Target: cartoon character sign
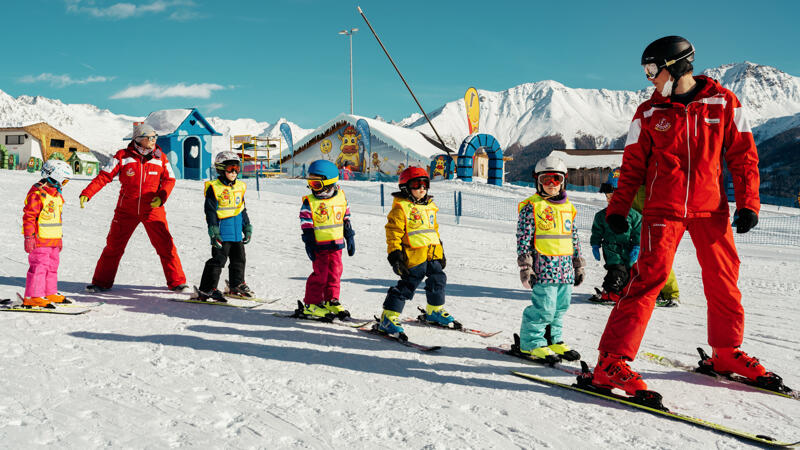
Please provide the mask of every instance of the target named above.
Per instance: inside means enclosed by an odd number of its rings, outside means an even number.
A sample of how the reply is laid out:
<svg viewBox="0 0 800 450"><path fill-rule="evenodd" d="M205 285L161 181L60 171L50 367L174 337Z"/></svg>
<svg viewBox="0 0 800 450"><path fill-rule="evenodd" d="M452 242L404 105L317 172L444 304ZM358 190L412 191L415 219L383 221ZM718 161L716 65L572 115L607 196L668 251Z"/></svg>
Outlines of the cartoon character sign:
<svg viewBox="0 0 800 450"><path fill-rule="evenodd" d="M405 167L404 163L399 163L397 170L396 176L397 175L399 176L401 173L405 168Z"/></svg>
<svg viewBox="0 0 800 450"><path fill-rule="evenodd" d="M374 171L386 174L386 172L381 169L381 165L383 161L384 162L388 161L388 158L384 158L382 162L377 152L373 152L372 155L372 159L371 164Z"/></svg>
<svg viewBox="0 0 800 450"><path fill-rule="evenodd" d="M319 222L327 222L329 219L329 212L327 207L325 203L323 202L322 201L314 212L315 215L319 218Z"/></svg>
<svg viewBox="0 0 800 450"><path fill-rule="evenodd" d="M432 176L433 178L437 177L446 178L446 166L447 164L446 157L440 154L435 160L434 170Z"/></svg>
<svg viewBox="0 0 800 450"><path fill-rule="evenodd" d="M353 126L349 125L337 134L341 141L340 148L340 153L335 162L338 168L342 168L345 161L350 161L354 170L361 171L361 163L358 151L359 151L358 141L361 137Z"/></svg>
<svg viewBox="0 0 800 450"><path fill-rule="evenodd" d="M319 147L321 152L327 160L331 159L332 142L328 139L323 139L320 143Z"/></svg>
<svg viewBox="0 0 800 450"><path fill-rule="evenodd" d="M56 214L54 200L49 200L42 210L42 219L47 220L51 220L55 218Z"/></svg>
<svg viewBox="0 0 800 450"><path fill-rule="evenodd" d="M537 214L536 221L536 227L543 231L549 231L555 229L556 225L556 212L548 205L542 212Z"/></svg>
<svg viewBox="0 0 800 450"><path fill-rule="evenodd" d="M413 206L409 213L407 224L410 229L416 229L421 227L424 223L423 217L419 210Z"/></svg>

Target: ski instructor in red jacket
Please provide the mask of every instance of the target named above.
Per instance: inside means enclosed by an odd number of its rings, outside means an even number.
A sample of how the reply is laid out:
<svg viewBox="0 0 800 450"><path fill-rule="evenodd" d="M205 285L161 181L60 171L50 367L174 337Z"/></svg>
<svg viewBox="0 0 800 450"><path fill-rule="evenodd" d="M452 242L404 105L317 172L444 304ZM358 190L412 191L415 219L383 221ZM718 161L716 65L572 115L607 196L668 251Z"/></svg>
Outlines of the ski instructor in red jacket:
<svg viewBox="0 0 800 450"><path fill-rule="evenodd" d="M767 384L777 379L755 359L739 349L743 339L744 313L737 283L740 263L734 243L727 199L723 187L723 159L732 176L736 202L735 224L738 233L745 233L757 224L760 207L758 157L753 137L742 106L734 94L709 77L693 75L694 46L681 36L668 36L652 42L644 51L641 62L647 77L656 87L652 97L638 107L629 129L618 187L607 209L606 220L612 230L620 234L629 227L626 218L639 185L646 187L641 234L641 253L632 270L631 279L611 313L599 345L600 356L591 380L596 387L624 389L629 395L648 388L640 376L626 364L636 356L658 294L667 280L679 242L687 229L695 246L707 302L707 336L714 355L703 363L718 373L737 373L757 382Z"/></svg>
<svg viewBox="0 0 800 450"><path fill-rule="evenodd" d="M186 280L178 254L169 230L163 205L167 200L175 183L175 179L170 163L156 143L157 135L153 128L145 123L135 126L131 142L127 148L119 150L102 170L80 194L81 209L101 189L118 175L121 187L119 197L105 247L98 261L91 284L86 289L93 292L105 291L112 287L122 255L131 236L139 223L143 224L150 241L160 258L169 289L176 291L187 289Z"/></svg>

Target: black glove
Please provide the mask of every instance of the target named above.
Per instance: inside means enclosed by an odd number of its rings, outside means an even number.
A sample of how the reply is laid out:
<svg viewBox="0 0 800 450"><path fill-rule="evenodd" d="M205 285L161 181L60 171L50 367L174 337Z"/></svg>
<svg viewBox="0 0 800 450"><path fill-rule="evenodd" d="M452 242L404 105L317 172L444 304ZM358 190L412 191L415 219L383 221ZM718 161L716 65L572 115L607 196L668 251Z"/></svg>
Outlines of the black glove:
<svg viewBox="0 0 800 450"><path fill-rule="evenodd" d="M606 217L606 221L611 229L614 233L619 234L625 233L629 229L629 225L626 217L616 214L611 214Z"/></svg>
<svg viewBox="0 0 800 450"><path fill-rule="evenodd" d="M402 276L406 276L409 274L406 262L406 256L403 250L395 250L388 254L387 258L395 274Z"/></svg>
<svg viewBox="0 0 800 450"><path fill-rule="evenodd" d="M253 230L253 228L252 224L248 224L243 227L243 232L244 236L242 242L245 245L251 242Z"/></svg>
<svg viewBox="0 0 800 450"><path fill-rule="evenodd" d="M305 248L308 258L313 262L315 258L316 245L316 241L313 230L309 229L305 229L303 232L302 239L305 244Z"/></svg>
<svg viewBox="0 0 800 450"><path fill-rule="evenodd" d="M627 284L629 279L629 272L625 265L606 265L605 267L608 271L604 279L602 286L607 292L619 293Z"/></svg>
<svg viewBox="0 0 800 450"><path fill-rule="evenodd" d="M344 238L346 242L346 247L348 255L352 257L355 253L356 249L354 239L355 233L351 226L349 221L344 223Z"/></svg>
<svg viewBox="0 0 800 450"><path fill-rule="evenodd" d="M753 211L747 208L742 208L735 213L733 225L736 226L737 232L738 234L742 234L747 232L757 225L758 221L758 215Z"/></svg>
<svg viewBox="0 0 800 450"><path fill-rule="evenodd" d="M446 266L446 258L443 253L443 255L442 258L439 260L441 265L442 270L444 270Z"/></svg>
<svg viewBox="0 0 800 450"><path fill-rule="evenodd" d="M585 260L581 257L576 257L578 258L573 258L573 266L575 274L574 283L572 283L576 286L578 286L583 282L585 278L585 272L584 268L585 264Z"/></svg>

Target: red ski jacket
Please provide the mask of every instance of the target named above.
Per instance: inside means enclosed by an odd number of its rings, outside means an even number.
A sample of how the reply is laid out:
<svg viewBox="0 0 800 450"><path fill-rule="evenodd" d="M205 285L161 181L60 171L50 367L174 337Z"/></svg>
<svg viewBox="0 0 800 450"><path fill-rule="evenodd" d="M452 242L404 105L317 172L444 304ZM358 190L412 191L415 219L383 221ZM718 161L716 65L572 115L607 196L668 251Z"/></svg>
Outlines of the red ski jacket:
<svg viewBox="0 0 800 450"><path fill-rule="evenodd" d="M645 185L646 192L643 216L668 216L686 218L707 217L713 214L729 214L723 181L722 161L723 157L732 176L737 209L746 208L758 213L760 209L758 158L756 146L741 104L735 95L716 81L706 76L696 76L695 80L706 83L688 106L672 102L656 91L650 99L640 105L635 114L627 137L618 187L607 210L607 215L616 214L626 217L633 199L641 185Z"/></svg>
<svg viewBox="0 0 800 450"><path fill-rule="evenodd" d="M38 220L42 209L46 207L42 201L43 195L43 191L52 196L61 198L62 203L64 200L62 194L54 187L41 181L34 184L30 189L26 197L25 204L23 211L23 236L35 236L36 242L36 247L62 247L62 238L42 238L39 234L39 229Z"/></svg>
<svg viewBox="0 0 800 450"><path fill-rule="evenodd" d="M116 211L139 215L149 213L152 209L150 203L156 197L160 197L163 205L167 200L175 184L175 178L169 161L157 145L149 155L141 155L135 149L132 141L127 148L119 150L109 162L81 193L90 199L118 174L121 186Z"/></svg>

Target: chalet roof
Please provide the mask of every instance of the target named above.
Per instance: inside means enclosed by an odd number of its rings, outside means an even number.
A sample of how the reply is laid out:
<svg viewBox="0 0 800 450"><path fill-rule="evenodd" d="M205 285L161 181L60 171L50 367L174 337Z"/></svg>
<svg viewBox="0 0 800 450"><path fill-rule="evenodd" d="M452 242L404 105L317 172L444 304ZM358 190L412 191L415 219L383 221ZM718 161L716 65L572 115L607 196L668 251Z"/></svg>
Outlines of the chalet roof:
<svg viewBox="0 0 800 450"><path fill-rule="evenodd" d="M221 136L205 119L196 108L184 108L180 109L170 109L153 111L145 118L144 122L152 127L159 136L169 135L175 133L182 123L187 119L190 114L196 113L196 116L202 121L204 126L212 135ZM123 138L123 140L130 140L132 136L132 131Z"/></svg>

